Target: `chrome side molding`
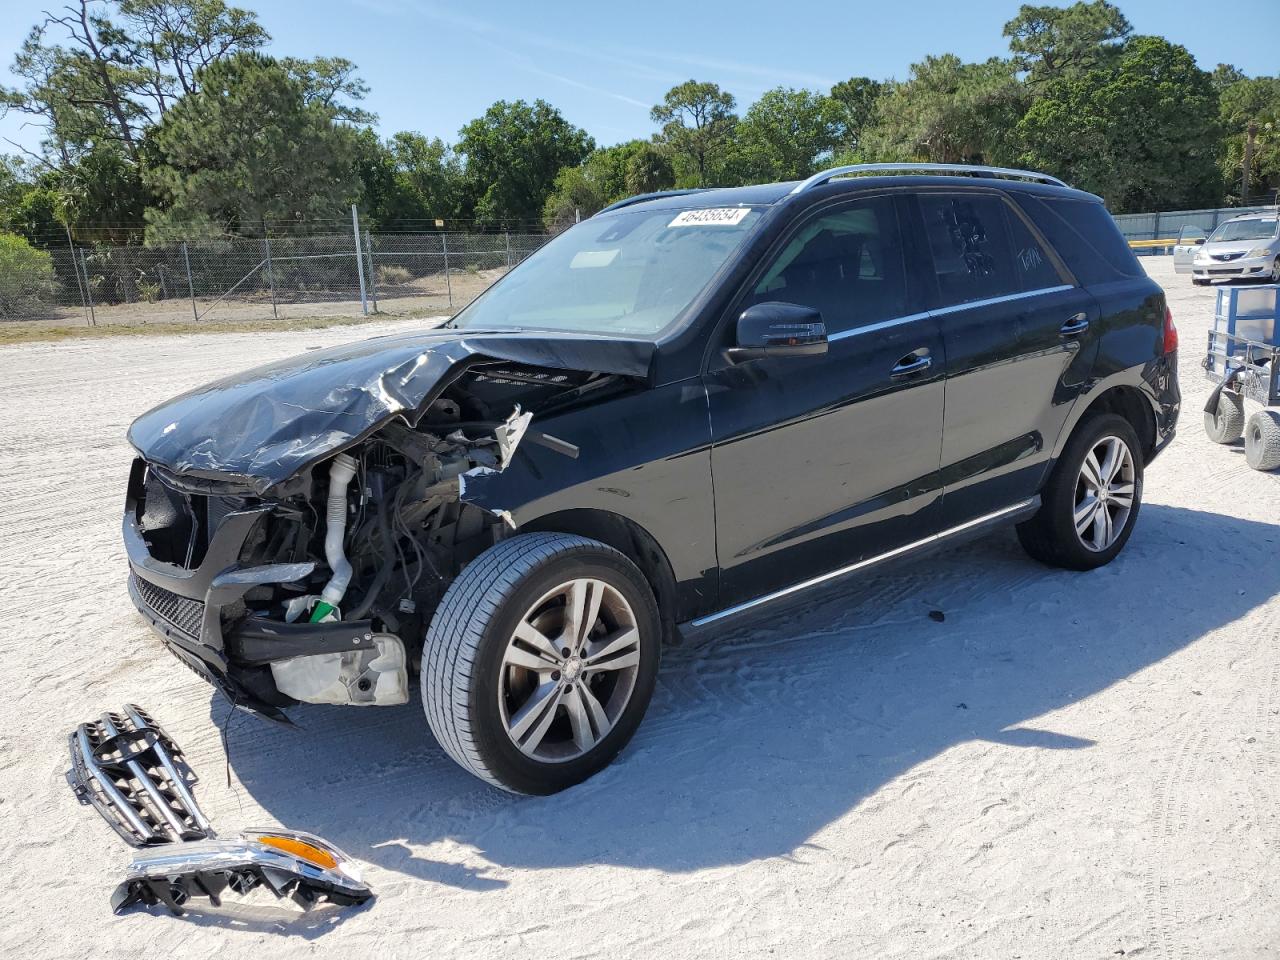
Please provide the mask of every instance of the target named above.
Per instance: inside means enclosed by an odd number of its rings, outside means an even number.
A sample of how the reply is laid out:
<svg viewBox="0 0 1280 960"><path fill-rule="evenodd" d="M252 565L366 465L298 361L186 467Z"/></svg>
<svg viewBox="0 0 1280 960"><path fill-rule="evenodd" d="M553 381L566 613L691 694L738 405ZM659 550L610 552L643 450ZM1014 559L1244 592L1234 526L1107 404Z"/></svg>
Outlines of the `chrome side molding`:
<svg viewBox="0 0 1280 960"><path fill-rule="evenodd" d="M822 171L801 182L791 190L791 194L799 194L841 176L856 174L884 174L898 172L926 174L971 175L1019 179L1065 187L1069 186L1060 179L1040 172L1000 167L945 163L866 163L841 166Z"/></svg>
<svg viewBox="0 0 1280 960"><path fill-rule="evenodd" d="M878 555L864 559L709 615L690 621L689 626L699 628L723 619L737 615L897 557L934 545L963 533L1021 513L1030 512L1039 507L1040 499L1038 495L1028 499Z"/></svg>

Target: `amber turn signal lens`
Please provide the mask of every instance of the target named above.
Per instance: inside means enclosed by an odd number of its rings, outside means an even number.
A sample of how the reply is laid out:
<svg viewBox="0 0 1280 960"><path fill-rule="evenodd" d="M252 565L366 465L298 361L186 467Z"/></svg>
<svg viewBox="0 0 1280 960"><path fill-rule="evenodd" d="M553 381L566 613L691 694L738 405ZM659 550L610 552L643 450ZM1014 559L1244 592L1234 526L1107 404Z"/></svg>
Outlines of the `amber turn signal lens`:
<svg viewBox="0 0 1280 960"><path fill-rule="evenodd" d="M330 853L313 845L294 838L265 835L257 838L259 843L288 853L315 865L327 869L334 869L338 863L337 859Z"/></svg>

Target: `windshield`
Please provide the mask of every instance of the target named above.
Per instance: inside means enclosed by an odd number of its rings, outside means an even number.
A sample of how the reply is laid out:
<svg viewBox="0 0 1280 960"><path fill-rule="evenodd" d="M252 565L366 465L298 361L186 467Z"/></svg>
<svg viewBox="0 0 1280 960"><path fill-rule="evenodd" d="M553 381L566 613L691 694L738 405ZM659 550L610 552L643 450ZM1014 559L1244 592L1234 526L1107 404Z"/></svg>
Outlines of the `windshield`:
<svg viewBox="0 0 1280 960"><path fill-rule="evenodd" d="M612 334L652 336L671 324L705 287L762 218L762 211L746 207L639 210L581 222L545 245L455 317L454 327L477 329L532 328Z"/></svg>
<svg viewBox="0 0 1280 960"><path fill-rule="evenodd" d="M1249 219L1230 221L1219 226L1210 237L1210 242L1233 241L1243 241L1269 239L1275 235L1277 219L1268 219L1254 218Z"/></svg>

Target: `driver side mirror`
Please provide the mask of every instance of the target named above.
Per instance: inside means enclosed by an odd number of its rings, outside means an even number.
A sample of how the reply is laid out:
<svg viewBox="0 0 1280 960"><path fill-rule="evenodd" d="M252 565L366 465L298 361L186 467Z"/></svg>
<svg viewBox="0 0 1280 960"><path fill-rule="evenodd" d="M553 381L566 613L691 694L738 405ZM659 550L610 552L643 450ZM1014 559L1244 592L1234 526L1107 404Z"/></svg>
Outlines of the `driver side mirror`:
<svg viewBox="0 0 1280 960"><path fill-rule="evenodd" d="M1202 237L1191 239L1191 243L1198 246L1206 243L1206 238Z"/></svg>
<svg viewBox="0 0 1280 960"><path fill-rule="evenodd" d="M805 356L826 355L828 344L826 329L820 312L814 308L783 302L764 302L747 307L739 317L736 326L736 345L726 350L726 357L734 364L769 357Z"/></svg>

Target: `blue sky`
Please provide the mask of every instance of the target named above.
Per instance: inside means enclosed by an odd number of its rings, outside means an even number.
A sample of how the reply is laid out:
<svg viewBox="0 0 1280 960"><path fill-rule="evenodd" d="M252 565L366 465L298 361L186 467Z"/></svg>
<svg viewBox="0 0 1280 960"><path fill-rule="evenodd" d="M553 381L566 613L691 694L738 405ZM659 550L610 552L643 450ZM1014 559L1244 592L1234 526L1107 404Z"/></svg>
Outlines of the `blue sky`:
<svg viewBox="0 0 1280 960"><path fill-rule="evenodd" d="M453 141L459 128L497 99L545 98L604 145L654 132L648 110L670 86L689 78L718 82L737 97L741 111L764 90L777 85L823 88L849 76L904 77L910 64L931 53L953 52L970 61L1008 53L1000 28L1018 9L1018 0L912 0L905 2L838 0L784 3L749 0L574 0L454 2L411 0L239 0L257 14L274 39L270 52L279 55L343 55L356 62L372 91L365 105L378 114L382 134L408 129ZM1120 5L1138 33L1157 33L1186 46L1206 70L1228 61L1252 75L1276 72L1277 0L1233 0L1228 5L1202 0L1121 0ZM30 0L4 0L0 28L0 83L11 83L6 69L23 37L47 4ZM39 137L13 114L0 120L0 134L33 148Z"/></svg>

